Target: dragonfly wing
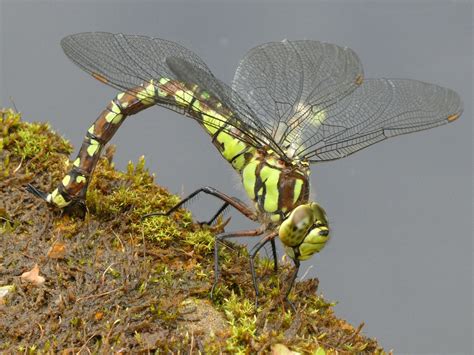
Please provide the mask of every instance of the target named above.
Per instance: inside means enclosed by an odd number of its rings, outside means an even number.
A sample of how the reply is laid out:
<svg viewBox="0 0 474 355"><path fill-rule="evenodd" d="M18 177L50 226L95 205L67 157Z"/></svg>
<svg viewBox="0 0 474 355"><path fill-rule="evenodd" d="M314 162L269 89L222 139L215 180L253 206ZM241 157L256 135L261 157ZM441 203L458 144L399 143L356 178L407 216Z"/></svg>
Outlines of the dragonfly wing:
<svg viewBox="0 0 474 355"><path fill-rule="evenodd" d="M170 56L183 58L202 70L211 73L208 67L196 54L182 46L173 42L161 39L135 35L115 34L103 32L89 32L70 35L61 40L61 45L66 55L76 64L88 73L110 85L119 89L126 89L138 86L153 79L158 80L163 77L173 78L173 73L166 64L166 58Z"/></svg>
<svg viewBox="0 0 474 355"><path fill-rule="evenodd" d="M295 145L303 134L315 134L318 128L313 126L314 116L326 109L355 90L363 82L363 71L362 66L355 52L350 49L331 44L308 40L286 41L267 43L250 50L240 63L233 80L233 89L238 92L254 111L259 119L264 125L266 130L283 149L287 149L287 155L291 160L292 154L288 149L289 145Z"/></svg>
<svg viewBox="0 0 474 355"><path fill-rule="evenodd" d="M199 92L206 92L217 97L221 104L227 108L226 112L232 112L232 122L228 124L229 134L235 135L235 128L239 129L239 139L259 148L267 143L261 139L257 141L254 133L259 119L253 119L251 110L238 95L229 87L214 77L208 67L196 54L182 46L173 42L157 38L135 35L116 34L101 32L92 32L74 34L66 37L61 41L61 45L66 55L76 64L99 80L115 88L134 94L133 89L153 81L157 92L162 89L159 85L161 79L174 80L185 83L188 88L199 85ZM157 100L156 104L189 116L199 121L199 115L191 115L186 103L191 104L191 100L203 100L203 97L194 97L195 92L188 91L176 101L172 96L162 97ZM178 85L170 85L173 89L178 89ZM217 115L216 120L221 120L222 115ZM140 95L141 90L135 94Z"/></svg>
<svg viewBox="0 0 474 355"><path fill-rule="evenodd" d="M323 111L319 111L315 134L311 133L304 133L295 154L306 158L312 162L325 161L339 159L385 139L395 136L427 129L448 123L453 121L461 115L463 108L461 100L458 94L452 90L436 85L408 79L367 79L357 90Z"/></svg>

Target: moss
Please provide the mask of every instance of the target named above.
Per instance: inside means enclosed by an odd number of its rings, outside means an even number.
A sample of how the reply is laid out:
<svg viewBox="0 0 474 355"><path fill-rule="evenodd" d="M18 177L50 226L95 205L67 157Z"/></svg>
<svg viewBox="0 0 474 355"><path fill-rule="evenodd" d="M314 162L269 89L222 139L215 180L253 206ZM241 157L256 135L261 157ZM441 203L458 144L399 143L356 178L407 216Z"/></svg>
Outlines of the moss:
<svg viewBox="0 0 474 355"><path fill-rule="evenodd" d="M59 137L51 130L49 125L45 123L27 123L20 121L20 114L10 109L5 110L0 110L0 126L1 130L0 143L0 151L2 154L2 164L0 165L4 178L17 172L24 163L25 165L23 170L26 174L39 169L53 172L58 170L57 163L55 158L61 157L60 164L66 162L64 154L70 154L72 151L72 146L65 140ZM13 156L16 164L12 164L11 157Z"/></svg>
<svg viewBox="0 0 474 355"><path fill-rule="evenodd" d="M361 335L361 327L355 328L335 316L332 309L333 305L317 294L318 280L308 280L296 284L291 297L298 311L294 314L282 299L292 268L287 262L281 265L278 274L273 273L273 263L265 258L256 260L260 294L259 307L255 309L247 249L235 244L220 248L221 274L213 303L208 300L213 280L213 253L215 233L224 229L226 221L220 220L214 227L203 227L195 223L189 211L181 209L169 217L159 216L141 220L142 214L167 210L176 204L180 199L154 183L154 176L148 171L143 157L135 164L129 163L125 172L114 170L113 149L109 147L97 167L87 195L87 213L83 219L52 209L24 192L23 186L30 182L50 192L71 166L69 159L72 147L43 123L27 123L20 120L20 115L12 110L0 110L0 190L2 195L0 201L0 266L1 284L14 286L14 291L7 294L0 305L0 351L45 352L113 352L123 349L133 352L151 352L159 349L163 352L253 353L274 351L283 354L287 350L322 355L340 352L383 353L376 341ZM20 281L18 275L30 269L36 263L46 280L44 286L35 287ZM61 245L61 253L50 253L54 245Z"/></svg>

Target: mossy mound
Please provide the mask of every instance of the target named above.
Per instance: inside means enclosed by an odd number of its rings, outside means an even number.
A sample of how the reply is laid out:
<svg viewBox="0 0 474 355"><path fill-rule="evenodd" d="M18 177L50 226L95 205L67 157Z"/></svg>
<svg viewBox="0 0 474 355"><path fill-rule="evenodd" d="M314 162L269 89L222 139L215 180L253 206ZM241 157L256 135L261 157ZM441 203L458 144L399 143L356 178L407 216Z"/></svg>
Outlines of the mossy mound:
<svg viewBox="0 0 474 355"><path fill-rule="evenodd" d="M282 354L292 351L306 353L384 353L376 341L361 334L361 326L356 329L333 314L332 305L316 294L317 280L308 280L296 284L291 297L298 311L294 314L280 298L292 268L284 262L276 276L273 272L271 263L265 259L259 260L257 270L260 279L261 295L259 307L256 311L247 251L238 245L221 249L222 274L214 302L208 298L213 279L213 256L214 234L223 229L223 222L209 229L194 223L188 210L180 210L171 217L154 217L142 221L141 216L149 212L167 210L180 199L155 184L142 159L135 165L129 164L126 172L115 171L112 161L113 149L109 148L96 169L87 197L87 214L81 218L54 210L25 191L24 186L30 182L46 191L51 191L70 167L71 145L51 130L47 124L21 122L19 114L11 110L0 110L0 249L0 351L23 352L47 351L68 353L91 352L95 353L153 351L195 353L242 353L271 352Z"/></svg>

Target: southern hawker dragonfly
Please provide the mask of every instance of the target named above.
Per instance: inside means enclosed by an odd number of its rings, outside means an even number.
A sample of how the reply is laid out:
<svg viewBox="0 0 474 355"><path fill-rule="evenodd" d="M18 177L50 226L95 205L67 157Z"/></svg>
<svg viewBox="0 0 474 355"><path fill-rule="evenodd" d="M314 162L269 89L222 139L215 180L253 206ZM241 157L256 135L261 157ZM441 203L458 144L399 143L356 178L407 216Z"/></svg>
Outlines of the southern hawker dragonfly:
<svg viewBox="0 0 474 355"><path fill-rule="evenodd" d="M223 203L209 223L214 222L225 209L232 207L261 226L255 229L221 234L216 237L214 288L219 278L218 242L235 237L264 235L251 252L251 269L257 300L258 290L253 260L261 248L270 241L276 270L277 264L275 241L278 237L296 266L285 295L287 301L301 262L322 250L329 238L329 226L325 211L318 203L309 201L310 164L339 159L391 137L439 126L456 120L462 114L462 104L459 96L452 90L435 85L409 79L364 79L362 66L354 50L332 44L309 40L273 42L261 45L249 51L239 64L231 86L217 79L203 61L194 53L178 44L161 39L135 35L100 33L81 33L68 36L61 41L64 52L76 64L95 78L121 91L109 104L87 131L81 148L71 170L51 193L45 193L30 184L26 189L59 209L74 204L84 205L87 188L101 152L127 117L155 105L166 107L193 119L210 135L213 144L239 175L252 206L211 187L200 188L167 212L147 215L169 215L191 198L200 193L212 195Z"/></svg>

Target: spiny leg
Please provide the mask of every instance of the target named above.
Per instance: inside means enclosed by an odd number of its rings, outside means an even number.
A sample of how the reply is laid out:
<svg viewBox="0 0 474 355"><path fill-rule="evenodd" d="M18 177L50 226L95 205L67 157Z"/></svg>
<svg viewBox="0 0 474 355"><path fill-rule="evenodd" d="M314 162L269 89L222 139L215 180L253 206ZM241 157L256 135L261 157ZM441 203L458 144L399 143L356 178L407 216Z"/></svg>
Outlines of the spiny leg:
<svg viewBox="0 0 474 355"><path fill-rule="evenodd" d="M261 239L252 249L250 257L250 265L253 285L255 292L255 308L259 307L258 306L258 299L259 295L257 279L255 268L254 260L260 249L264 247L269 241L271 242L274 261L274 270L277 271L277 263L276 248L274 239L278 234L278 232L272 232L266 236Z"/></svg>
<svg viewBox="0 0 474 355"><path fill-rule="evenodd" d="M214 248L214 281L210 295L212 300L215 288L217 284L219 276L219 255L218 257L219 249L219 244L223 242L226 239L238 237L250 237L262 235L265 230L263 226L259 227L259 228L251 230L242 231L226 233L221 234L216 237Z"/></svg>
<svg viewBox="0 0 474 355"><path fill-rule="evenodd" d="M251 255L255 255L256 256L261 248L269 241L270 241L272 250L272 255L274 263L274 272L278 272L278 264L275 239L277 232L275 232L265 237L254 246L250 252ZM260 244L263 243L263 245Z"/></svg>
<svg viewBox="0 0 474 355"><path fill-rule="evenodd" d="M270 240L271 244L273 257L274 263L274 272L276 273L278 270L278 265L277 256L276 247L275 238L273 238Z"/></svg>
<svg viewBox="0 0 474 355"><path fill-rule="evenodd" d="M229 206L231 206L248 218L254 221L257 221L257 216L253 210L237 198L229 196L209 186L196 190L166 212L156 212L143 215L142 218L146 218L152 216L168 216L193 198L202 192L211 195L225 202L211 219L210 224L214 220ZM219 275L219 261L218 259L219 243L229 238L261 235L265 230L263 226L256 229L252 230L229 233L225 233L217 236L214 248L214 282L211 291L211 298L213 298L214 291L218 281ZM274 256L276 259L276 251L274 251Z"/></svg>
<svg viewBox="0 0 474 355"><path fill-rule="evenodd" d="M142 218L143 219L154 216L168 216L170 215L182 206L188 202L201 192L202 192L202 188L199 189L193 192L183 199L178 203L167 211L165 212L154 212L143 215Z"/></svg>
<svg viewBox="0 0 474 355"><path fill-rule="evenodd" d="M203 225L212 226L213 223L218 219L221 214L223 214L229 205L229 203L225 202L217 211L214 215L209 221L205 222L199 222L199 223L202 227Z"/></svg>
<svg viewBox="0 0 474 355"><path fill-rule="evenodd" d="M299 269L300 265L300 261L297 259L292 259L295 265L295 269L293 274L290 280L290 284L286 292L285 296L285 300L291 307L296 314L296 308L292 302L288 299L288 297L292 289L298 274Z"/></svg>
<svg viewBox="0 0 474 355"><path fill-rule="evenodd" d="M225 202L225 203L219 210L213 218L218 216L222 211L230 205L252 221L257 221L257 217L254 211L243 202L236 198L232 197L213 188L208 186L199 189L195 191L186 197L166 212L155 212L143 215L142 218L145 218L153 216L168 216L174 212L197 195L201 193L208 194L217 198Z"/></svg>

